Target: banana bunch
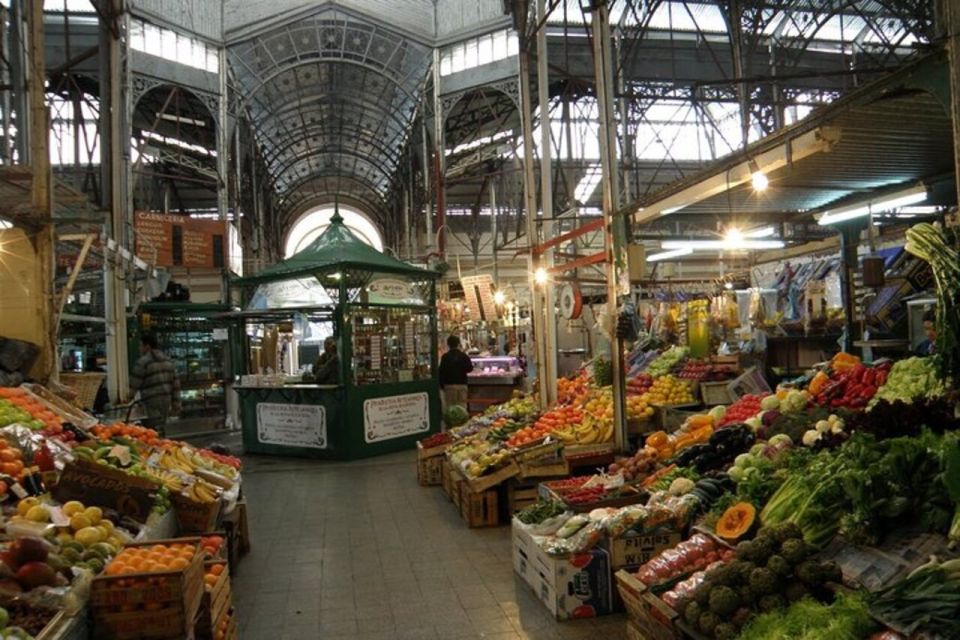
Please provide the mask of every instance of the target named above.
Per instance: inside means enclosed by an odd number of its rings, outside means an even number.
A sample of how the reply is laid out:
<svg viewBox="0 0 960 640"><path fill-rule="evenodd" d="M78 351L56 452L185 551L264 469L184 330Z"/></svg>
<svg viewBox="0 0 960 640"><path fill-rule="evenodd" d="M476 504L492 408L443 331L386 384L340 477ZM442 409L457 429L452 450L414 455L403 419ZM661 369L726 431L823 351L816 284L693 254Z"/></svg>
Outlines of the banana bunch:
<svg viewBox="0 0 960 640"><path fill-rule="evenodd" d="M169 471L178 471L190 475L194 475L196 471L196 466L183 452L180 448L176 447L165 450L158 461L158 465L163 469Z"/></svg>
<svg viewBox="0 0 960 640"><path fill-rule="evenodd" d="M573 426L569 425L556 429L550 434L566 444L577 444L577 434Z"/></svg>
<svg viewBox="0 0 960 640"><path fill-rule="evenodd" d="M215 502L219 498L217 490L214 486L202 480L198 479L195 483L191 484L187 489L183 491L183 495L196 502L205 504Z"/></svg>
<svg viewBox="0 0 960 640"><path fill-rule="evenodd" d="M178 449L181 455L190 461L196 467L204 469L220 475L232 480L236 478L238 474L237 469L191 450L186 452L182 449Z"/></svg>
<svg viewBox="0 0 960 640"><path fill-rule="evenodd" d="M183 481L173 472L162 469L145 469L146 475L156 482L164 486L172 492L180 493L185 487Z"/></svg>
<svg viewBox="0 0 960 640"><path fill-rule="evenodd" d="M593 444L613 441L614 429L612 420L599 420L587 414L580 425L570 426L555 430L552 434L567 444Z"/></svg>

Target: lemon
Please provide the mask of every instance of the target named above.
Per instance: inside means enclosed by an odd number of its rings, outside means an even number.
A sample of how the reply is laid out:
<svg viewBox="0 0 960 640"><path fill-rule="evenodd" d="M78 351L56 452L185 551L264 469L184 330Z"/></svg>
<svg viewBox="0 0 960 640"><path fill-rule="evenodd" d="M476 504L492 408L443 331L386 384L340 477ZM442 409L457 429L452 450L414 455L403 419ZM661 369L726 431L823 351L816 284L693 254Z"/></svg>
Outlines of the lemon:
<svg viewBox="0 0 960 640"><path fill-rule="evenodd" d="M50 517L49 511L44 507L40 505L35 505L26 512L26 516L27 520L40 523L44 523L49 521Z"/></svg>
<svg viewBox="0 0 960 640"><path fill-rule="evenodd" d="M61 510L66 517L71 518L75 515L84 511L85 507L81 502L77 501L69 501L63 505Z"/></svg>
<svg viewBox="0 0 960 640"><path fill-rule="evenodd" d="M103 518L102 510L98 507L92 506L88 507L84 510L84 514L89 518L91 525L98 525Z"/></svg>
<svg viewBox="0 0 960 640"><path fill-rule="evenodd" d="M101 541L102 531L92 526L78 530L75 535L76 540L88 547Z"/></svg>
<svg viewBox="0 0 960 640"><path fill-rule="evenodd" d="M77 513L70 518L70 526L75 532L93 525L89 517L83 513Z"/></svg>
<svg viewBox="0 0 960 640"><path fill-rule="evenodd" d="M97 527L105 528L108 534L109 535L113 533L115 527L113 522L108 519L104 519L98 523Z"/></svg>
<svg viewBox="0 0 960 640"><path fill-rule="evenodd" d="M28 497L21 500L20 501L17 506L17 513L22 516L26 516L27 512L32 508L39 505L39 500L35 497Z"/></svg>

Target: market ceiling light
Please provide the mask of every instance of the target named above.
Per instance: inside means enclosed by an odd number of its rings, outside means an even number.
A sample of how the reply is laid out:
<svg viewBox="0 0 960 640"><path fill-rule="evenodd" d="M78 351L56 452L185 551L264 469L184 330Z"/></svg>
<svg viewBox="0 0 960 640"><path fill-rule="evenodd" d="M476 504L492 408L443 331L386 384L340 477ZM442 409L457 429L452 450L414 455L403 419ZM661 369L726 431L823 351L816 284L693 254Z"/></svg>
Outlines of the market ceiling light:
<svg viewBox="0 0 960 640"><path fill-rule="evenodd" d="M666 250L687 249L695 251L724 251L747 250L776 249L785 247L785 243L780 240L743 239L733 242L725 240L696 240L666 241L662 242L662 248Z"/></svg>
<svg viewBox="0 0 960 640"><path fill-rule="evenodd" d="M763 227L749 231L743 234L745 238L750 238L754 239L767 238L774 236L776 233L776 229L772 226L766 226L768 227Z"/></svg>
<svg viewBox="0 0 960 640"><path fill-rule="evenodd" d="M769 180L765 173L761 171L755 160L751 160L748 165L751 172L751 184L754 190L758 192L762 192L766 190L769 185Z"/></svg>
<svg viewBox="0 0 960 640"><path fill-rule="evenodd" d="M686 204L680 204L682 205L675 206L670 208L664 209L660 212L662 216L663 215L668 215L676 212L682 209L688 205Z"/></svg>
<svg viewBox="0 0 960 640"><path fill-rule="evenodd" d="M10 229L13 228L13 227L12 223L8 221L1 218L0 219L0 230Z"/></svg>
<svg viewBox="0 0 960 640"><path fill-rule="evenodd" d="M334 280L340 280L342 276L340 272L336 272L329 274L327 277Z"/></svg>
<svg viewBox="0 0 960 640"><path fill-rule="evenodd" d="M493 293L493 297L495 304L499 305L503 305L505 301L505 295L502 291L498 290Z"/></svg>
<svg viewBox="0 0 960 640"><path fill-rule="evenodd" d="M534 280L536 284L541 285L545 284L548 280L548 274L546 270L542 267L538 267L534 273Z"/></svg>
<svg viewBox="0 0 960 640"><path fill-rule="evenodd" d="M646 262L655 262L673 259L693 254L693 249L685 249L677 249L651 254L646 257Z"/></svg>
<svg viewBox="0 0 960 640"><path fill-rule="evenodd" d="M818 219L818 225L823 226L834 224L877 213L884 213L900 208L926 201L928 197L926 186L921 185L891 194L884 198L825 212Z"/></svg>

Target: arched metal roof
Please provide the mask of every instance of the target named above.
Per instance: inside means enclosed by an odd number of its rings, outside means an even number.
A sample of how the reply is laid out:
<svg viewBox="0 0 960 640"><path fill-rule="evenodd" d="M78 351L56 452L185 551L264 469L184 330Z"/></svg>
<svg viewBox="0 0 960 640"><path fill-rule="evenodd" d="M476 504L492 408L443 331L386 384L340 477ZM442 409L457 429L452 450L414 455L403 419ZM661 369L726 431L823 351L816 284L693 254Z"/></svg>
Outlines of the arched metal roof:
<svg viewBox="0 0 960 640"><path fill-rule="evenodd" d="M432 47L390 29L365 16L327 5L313 13L228 46L232 86L253 126L279 201L281 216L295 214L298 204L323 196L348 198L368 205L370 213L381 218L386 214L386 199L396 175L402 151L432 59Z"/></svg>

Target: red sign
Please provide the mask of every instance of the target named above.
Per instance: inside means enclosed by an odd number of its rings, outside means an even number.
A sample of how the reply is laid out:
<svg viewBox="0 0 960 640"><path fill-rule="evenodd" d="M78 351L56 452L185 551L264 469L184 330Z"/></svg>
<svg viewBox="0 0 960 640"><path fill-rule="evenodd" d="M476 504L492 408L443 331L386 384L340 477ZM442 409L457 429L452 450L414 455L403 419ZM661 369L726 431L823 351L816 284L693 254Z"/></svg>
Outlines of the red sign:
<svg viewBox="0 0 960 640"><path fill-rule="evenodd" d="M184 216L141 211L135 213L135 250L138 257L155 266L171 267L176 266L206 268L221 268L225 266L225 253L226 223L220 220L202 220Z"/></svg>

